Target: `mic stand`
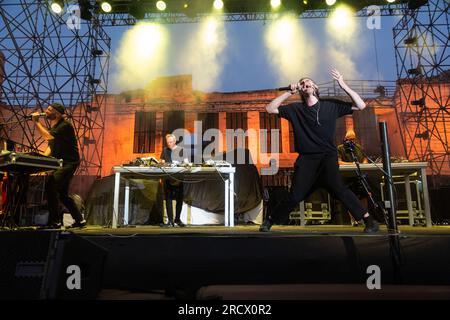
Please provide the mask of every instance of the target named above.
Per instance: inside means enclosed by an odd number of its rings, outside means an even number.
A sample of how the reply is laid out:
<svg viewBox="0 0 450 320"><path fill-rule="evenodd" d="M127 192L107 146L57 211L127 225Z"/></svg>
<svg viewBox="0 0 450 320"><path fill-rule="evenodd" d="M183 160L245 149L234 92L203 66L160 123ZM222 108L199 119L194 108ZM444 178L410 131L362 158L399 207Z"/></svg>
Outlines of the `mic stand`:
<svg viewBox="0 0 450 320"><path fill-rule="evenodd" d="M377 213L382 212L380 207L373 198L371 189L368 183L366 178L363 174L360 167L360 164L354 152L354 146L347 148L350 152L352 157L352 159L355 164L357 169L356 171L358 178L358 179L369 199L369 204L375 209ZM383 216L384 218L384 213Z"/></svg>

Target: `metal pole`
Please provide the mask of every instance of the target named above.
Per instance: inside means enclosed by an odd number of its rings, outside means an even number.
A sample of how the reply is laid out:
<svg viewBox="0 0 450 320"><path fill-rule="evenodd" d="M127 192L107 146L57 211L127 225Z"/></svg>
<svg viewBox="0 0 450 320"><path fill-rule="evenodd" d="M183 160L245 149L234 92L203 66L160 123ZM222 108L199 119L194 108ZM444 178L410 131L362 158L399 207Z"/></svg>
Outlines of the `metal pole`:
<svg viewBox="0 0 450 320"><path fill-rule="evenodd" d="M388 212L388 216L389 232L398 232L396 221L396 202L393 183L390 156L389 142L388 139L387 126L386 122L380 122L379 126L381 141L383 164L383 168L385 173L384 176L386 187L387 196L384 205Z"/></svg>

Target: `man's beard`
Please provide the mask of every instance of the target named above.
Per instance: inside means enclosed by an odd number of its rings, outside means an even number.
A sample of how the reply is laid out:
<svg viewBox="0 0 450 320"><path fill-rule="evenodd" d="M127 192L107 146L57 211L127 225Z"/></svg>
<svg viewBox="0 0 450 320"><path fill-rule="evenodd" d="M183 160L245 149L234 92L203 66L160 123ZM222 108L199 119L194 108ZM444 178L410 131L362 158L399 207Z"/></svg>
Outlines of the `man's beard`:
<svg viewBox="0 0 450 320"><path fill-rule="evenodd" d="M54 114L51 114L47 115L47 118L50 120L55 120L56 119L56 115Z"/></svg>
<svg viewBox="0 0 450 320"><path fill-rule="evenodd" d="M305 91L301 91L302 96L306 98L310 96L314 96L314 90L311 92Z"/></svg>

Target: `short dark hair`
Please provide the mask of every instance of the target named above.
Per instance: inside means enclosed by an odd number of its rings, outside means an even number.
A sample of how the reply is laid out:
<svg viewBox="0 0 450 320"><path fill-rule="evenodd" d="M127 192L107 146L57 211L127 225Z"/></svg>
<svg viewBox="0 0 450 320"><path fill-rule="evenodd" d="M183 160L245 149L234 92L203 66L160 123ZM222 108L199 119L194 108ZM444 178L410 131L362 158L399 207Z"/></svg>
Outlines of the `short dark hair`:
<svg viewBox="0 0 450 320"><path fill-rule="evenodd" d="M55 103L50 104L51 107L60 113L63 114L65 113L65 108L62 104L58 103L55 102Z"/></svg>

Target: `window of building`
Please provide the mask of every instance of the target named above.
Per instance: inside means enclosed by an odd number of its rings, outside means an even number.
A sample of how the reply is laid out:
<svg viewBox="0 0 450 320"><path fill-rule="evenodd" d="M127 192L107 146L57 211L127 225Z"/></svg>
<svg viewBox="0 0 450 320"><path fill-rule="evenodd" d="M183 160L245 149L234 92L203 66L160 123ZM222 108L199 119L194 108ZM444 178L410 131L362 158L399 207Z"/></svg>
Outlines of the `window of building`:
<svg viewBox="0 0 450 320"><path fill-rule="evenodd" d="M183 111L165 111L163 117L163 130L162 135L163 141L163 145L165 145L165 138L166 134L171 134L177 129L184 129L185 127L185 112Z"/></svg>
<svg viewBox="0 0 450 320"><path fill-rule="evenodd" d="M265 147L262 141L260 141L261 145L260 147L261 152L266 153L271 153L273 141L272 142L271 130L273 129L278 130L279 134L278 143L278 147L276 150L277 154L282 152L281 128L281 120L279 116L275 114L270 114L266 112L260 112L260 129L266 129L267 131Z"/></svg>
<svg viewBox="0 0 450 320"><path fill-rule="evenodd" d="M241 129L242 129L244 133L246 133L248 128L247 119L247 113L245 112L231 112L226 114L226 129L232 129L235 131L234 140L234 148L235 148L239 145L244 145L245 143L245 148L248 148L248 137L243 135L237 135L237 134L236 130ZM240 142L240 144L237 143ZM226 150L229 151L231 150Z"/></svg>
<svg viewBox="0 0 450 320"><path fill-rule="evenodd" d="M135 113L134 139L133 144L133 153L151 153L155 152L156 126L156 116L155 112L147 112L139 111Z"/></svg>
<svg viewBox="0 0 450 320"><path fill-rule="evenodd" d="M216 113L199 113L197 116L197 121L201 121L202 123L202 134L209 129L219 129L219 113L215 112Z"/></svg>

